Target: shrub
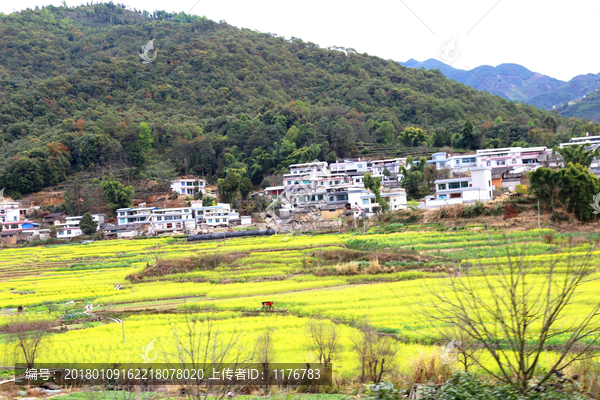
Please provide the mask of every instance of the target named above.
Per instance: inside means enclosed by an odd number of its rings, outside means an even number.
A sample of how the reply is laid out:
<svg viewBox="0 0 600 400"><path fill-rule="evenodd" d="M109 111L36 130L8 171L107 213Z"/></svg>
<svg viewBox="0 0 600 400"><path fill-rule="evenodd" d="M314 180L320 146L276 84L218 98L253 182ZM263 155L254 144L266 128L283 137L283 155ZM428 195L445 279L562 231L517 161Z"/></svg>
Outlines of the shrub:
<svg viewBox="0 0 600 400"><path fill-rule="evenodd" d="M576 385L566 385L561 382L553 382L540 386L536 386L533 382L530 391L523 395L519 393L510 385L487 382L481 378L464 372L456 372L448 381L442 385L437 387L433 386L426 386L421 388L419 398L423 400L453 400L457 399L466 400L505 400L509 399L520 400L540 400L544 399L563 400L582 400L587 398L575 391Z"/></svg>
<svg viewBox="0 0 600 400"><path fill-rule="evenodd" d="M393 384L390 382L381 382L377 384L372 384L366 385L365 398L369 400L393 400L405 398L406 391L399 389L395 389Z"/></svg>

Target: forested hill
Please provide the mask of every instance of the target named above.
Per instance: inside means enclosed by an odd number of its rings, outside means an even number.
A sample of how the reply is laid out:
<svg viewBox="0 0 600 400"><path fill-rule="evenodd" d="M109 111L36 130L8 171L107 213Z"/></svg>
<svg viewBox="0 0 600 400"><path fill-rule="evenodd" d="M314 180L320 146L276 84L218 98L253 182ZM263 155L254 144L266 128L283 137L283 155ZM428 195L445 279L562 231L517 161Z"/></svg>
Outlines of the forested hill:
<svg viewBox="0 0 600 400"><path fill-rule="evenodd" d="M239 28L197 17L181 14L134 12L110 3L75 8L49 7L0 16L0 186L13 193L34 191L57 183L73 172L108 164L133 167L142 175L160 163L162 169L172 165L178 173L198 173L214 179L232 170L248 176L258 185L265 175L283 170L290 163L357 155L358 142L413 145L476 147L509 145L515 142L536 144L556 139L555 135L578 134L569 127L581 125L534 107L510 102L445 78L442 73L404 68L394 61L357 53L351 49L324 49L315 44ZM158 52L155 61L143 65L139 50L152 38ZM465 139L460 134L467 119L473 122L476 130ZM428 135L400 135L406 127L421 127Z"/></svg>

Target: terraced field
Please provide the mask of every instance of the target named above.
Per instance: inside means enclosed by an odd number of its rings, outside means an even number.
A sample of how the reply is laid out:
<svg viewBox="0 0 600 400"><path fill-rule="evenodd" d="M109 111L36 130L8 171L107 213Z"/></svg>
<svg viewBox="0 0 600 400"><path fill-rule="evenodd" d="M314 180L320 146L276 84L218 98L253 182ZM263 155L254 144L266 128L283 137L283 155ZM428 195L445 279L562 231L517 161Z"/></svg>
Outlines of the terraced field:
<svg viewBox="0 0 600 400"><path fill-rule="evenodd" d="M286 235L189 243L182 239L164 238L123 241L106 241L83 245L64 245L0 250L0 326L11 319L19 306L25 307L25 315L31 319L53 320L64 326L49 338L49 343L40 354L39 361L63 362L138 361L141 348L155 338L165 353L173 352L173 330L182 325L190 314L213 320L224 332L241 331L245 342L250 343L266 329L273 329L275 362L307 362L316 358L307 346L306 321L317 318L331 319L342 327L341 350L335 362L339 376L350 378L356 374L357 362L352 349L352 338L358 335L358 324L365 321L378 331L396 338L400 356L399 371L409 371L413 357L438 352L435 334L440 324L424 317L423 308L435 303L434 293L445 291L448 276L458 276L471 265L486 265L490 268L508 263L508 255L520 257L542 275L550 262L558 260L558 268L587 254L599 266L600 251L591 251L600 235L594 232L564 235L548 229L510 232L488 231L480 227L455 231L432 227L411 227L395 233L358 235L336 234L314 236ZM0 343L0 365L12 365L17 357L8 343ZM108 320L92 322L84 311L90 304L94 315L123 319L123 326ZM589 304L600 299L599 284L591 281L586 287ZM585 312L585 304L569 310L574 318ZM273 301L274 310L262 310L262 301Z"/></svg>

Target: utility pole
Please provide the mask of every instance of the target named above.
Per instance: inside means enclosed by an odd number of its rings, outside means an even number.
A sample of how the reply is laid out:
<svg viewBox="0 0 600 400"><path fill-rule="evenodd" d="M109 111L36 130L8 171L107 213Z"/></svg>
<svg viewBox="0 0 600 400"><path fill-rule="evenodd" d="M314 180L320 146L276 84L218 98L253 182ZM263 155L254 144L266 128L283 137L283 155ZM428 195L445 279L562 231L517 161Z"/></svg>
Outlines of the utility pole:
<svg viewBox="0 0 600 400"><path fill-rule="evenodd" d="M364 209L362 214L363 218L363 234L367 233L366 232L365 218L365 214Z"/></svg>

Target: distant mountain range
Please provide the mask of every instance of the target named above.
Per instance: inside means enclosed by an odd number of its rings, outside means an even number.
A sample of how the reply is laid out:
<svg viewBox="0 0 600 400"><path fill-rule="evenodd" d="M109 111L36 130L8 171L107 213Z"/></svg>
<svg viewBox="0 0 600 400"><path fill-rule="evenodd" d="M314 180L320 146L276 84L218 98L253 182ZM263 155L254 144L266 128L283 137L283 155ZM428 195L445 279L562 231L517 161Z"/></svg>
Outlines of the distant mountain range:
<svg viewBox="0 0 600 400"><path fill-rule="evenodd" d="M600 73L596 74L579 75L566 82L539 73L533 72L520 65L508 63L494 67L486 65L477 67L470 71L458 69L434 59L429 59L422 62L411 59L399 64L411 68L438 69L447 77L480 90L490 92L510 100L521 101L549 110L554 108L566 111L570 106L564 108L564 104L582 99L588 94L600 88ZM583 117L596 120L600 119L600 113L595 113L593 119L589 116Z"/></svg>

